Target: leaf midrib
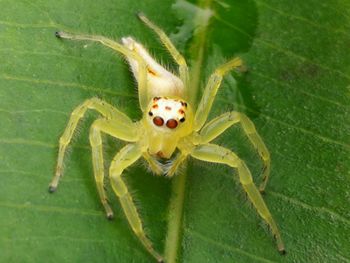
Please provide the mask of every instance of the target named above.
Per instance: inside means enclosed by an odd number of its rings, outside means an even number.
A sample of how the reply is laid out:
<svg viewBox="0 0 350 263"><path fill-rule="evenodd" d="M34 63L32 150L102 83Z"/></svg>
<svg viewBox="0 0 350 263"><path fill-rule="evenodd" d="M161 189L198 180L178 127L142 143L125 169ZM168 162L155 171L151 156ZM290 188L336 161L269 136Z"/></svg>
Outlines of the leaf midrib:
<svg viewBox="0 0 350 263"><path fill-rule="evenodd" d="M186 190L187 166L180 175L179 173L176 178L173 179L172 188L172 196L171 196L169 208L174 210L169 212L168 228L165 246L165 258L168 263L175 263L180 253L181 235L184 230L183 227L183 215ZM201 68L204 58L204 52L207 30L207 26L204 26L200 33L194 36L192 40L192 44L199 43L199 46L197 54L192 54L196 59L192 67L192 71L190 71L190 81L193 101L195 102L198 94L201 75ZM201 8L210 8L211 6L212 0L198 0L197 6ZM192 48L189 50L197 50Z"/></svg>

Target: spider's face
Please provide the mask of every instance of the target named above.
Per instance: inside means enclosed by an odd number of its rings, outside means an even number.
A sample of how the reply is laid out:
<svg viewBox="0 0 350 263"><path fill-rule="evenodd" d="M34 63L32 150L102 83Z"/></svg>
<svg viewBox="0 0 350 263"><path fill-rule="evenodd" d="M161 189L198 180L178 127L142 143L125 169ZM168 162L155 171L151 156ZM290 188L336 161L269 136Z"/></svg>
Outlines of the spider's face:
<svg viewBox="0 0 350 263"><path fill-rule="evenodd" d="M180 134L187 130L192 126L192 122L193 116L190 107L184 100L172 98L164 97L154 97L149 105L149 109L147 113L147 123L157 131L166 132L175 132Z"/></svg>

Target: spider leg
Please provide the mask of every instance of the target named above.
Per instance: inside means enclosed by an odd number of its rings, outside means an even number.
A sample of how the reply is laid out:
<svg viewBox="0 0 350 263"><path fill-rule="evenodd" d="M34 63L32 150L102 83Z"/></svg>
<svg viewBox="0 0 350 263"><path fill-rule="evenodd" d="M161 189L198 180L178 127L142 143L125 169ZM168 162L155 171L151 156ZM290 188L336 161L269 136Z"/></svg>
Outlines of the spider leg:
<svg viewBox="0 0 350 263"><path fill-rule="evenodd" d="M78 35L72 34L65 32L60 31L55 34L59 38L74 40L86 40L91 41L98 42L119 52L123 54L124 56L129 57L137 61L139 66L138 75L139 73L138 80L138 91L140 107L143 112L146 108L149 102L149 99L147 93L147 66L145 60L136 52L129 49L121 44L117 42L102 36L84 35Z"/></svg>
<svg viewBox="0 0 350 263"><path fill-rule="evenodd" d="M221 84L223 78L226 73L239 67L242 65L242 60L239 58L235 58L218 67L210 77L204 91L203 95L199 104L195 115L194 130L198 131L202 128L206 121L214 100L217 92Z"/></svg>
<svg viewBox="0 0 350 263"><path fill-rule="evenodd" d="M144 14L140 13L139 12L138 16L140 19L142 21L157 34L163 44L167 49L175 61L179 66L179 72L180 78L182 81L185 87L188 87L188 83L189 75L188 67L184 58L179 52L168 37L164 32L163 30L162 30L148 19Z"/></svg>
<svg viewBox="0 0 350 263"><path fill-rule="evenodd" d="M88 109L93 109L99 112L103 116L108 119L113 119L114 122L123 129L124 133L125 133L123 139L126 140L136 138L136 129L134 129L134 124L126 115L115 108L111 105L101 100L96 98L85 100L82 104L75 108L71 115L70 119L66 128L59 140L59 150L57 163L55 175L52 180L49 186L49 191L54 192L57 188L62 172L64 157L66 149L72 138L73 134L77 127L78 123Z"/></svg>
<svg viewBox="0 0 350 263"><path fill-rule="evenodd" d="M126 216L131 227L135 234L144 246L159 262L163 262L163 258L154 249L151 242L147 237L143 229L142 223L140 217L134 204L131 196L121 176L124 169L130 166L142 156L142 151L140 146L136 144L129 144L120 150L120 151L114 158L111 164L110 169L110 176L112 188L119 199L124 212Z"/></svg>
<svg viewBox="0 0 350 263"><path fill-rule="evenodd" d="M242 127L244 132L254 147L258 152L264 164L262 175L263 180L259 188L259 192L264 192L269 177L270 169L270 155L268 150L260 136L257 132L253 123L247 116L243 114L238 112L233 111L222 114L209 122L201 129L200 133L201 143L203 144L208 143L213 140L234 124L240 123Z"/></svg>
<svg viewBox="0 0 350 263"><path fill-rule="evenodd" d="M213 144L203 144L194 148L191 153L191 156L200 160L216 163L221 163L237 169L240 182L247 195L259 214L266 222L269 226L273 234L276 239L278 249L283 255L285 252L285 248L279 231L277 226L260 193L253 182L251 174L245 163L234 153L227 149L223 147Z"/></svg>
<svg viewBox="0 0 350 263"><path fill-rule="evenodd" d="M102 146L102 141L101 132L103 132L119 139L127 141L136 141L138 136L134 126L134 130L130 127L126 131L124 126L120 126L113 120L102 119L98 119L92 124L89 137L92 150L92 157L94 173L96 183L101 202L105 209L107 218L112 220L113 216L113 212L111 208L108 203L108 200L104 186L104 166Z"/></svg>

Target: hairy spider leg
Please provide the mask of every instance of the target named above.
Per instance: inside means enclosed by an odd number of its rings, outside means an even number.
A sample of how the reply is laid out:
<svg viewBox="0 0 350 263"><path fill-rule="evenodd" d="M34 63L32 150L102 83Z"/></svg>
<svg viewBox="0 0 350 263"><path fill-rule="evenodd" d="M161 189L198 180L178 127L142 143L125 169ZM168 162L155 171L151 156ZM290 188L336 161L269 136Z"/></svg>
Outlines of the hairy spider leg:
<svg viewBox="0 0 350 263"><path fill-rule="evenodd" d="M264 192L269 175L270 171L270 155L268 150L260 136L257 132L253 123L247 116L243 114L238 112L232 111L223 114L215 118L209 122L202 128L200 132L201 144L206 144L213 140L223 133L228 128L235 124L240 123L242 127L244 132L249 139L252 144L257 151L264 164L263 169L262 176L263 180L259 187L259 192Z"/></svg>
<svg viewBox="0 0 350 263"><path fill-rule="evenodd" d="M150 240L147 238L142 225L142 222L126 185L123 180L121 175L125 168L129 167L131 165L141 157L143 152L141 148L138 144L129 144L120 150L120 151L114 158L111 164L110 169L110 174L111 184L113 189L115 193L119 198L121 205L129 223L133 231L150 254L154 256L159 262L163 262L163 259L161 255L155 251Z"/></svg>
<svg viewBox="0 0 350 263"><path fill-rule="evenodd" d="M105 191L104 184L104 164L101 132L112 136L127 142L136 142L139 138L136 125L130 125L130 123L125 125L121 125L113 119L101 119L95 120L91 127L89 136L90 142L92 149L92 158L94 173L95 178L98 191L102 204L105 209L107 218L112 219L114 215L112 210L108 203L108 199Z"/></svg>
<svg viewBox="0 0 350 263"><path fill-rule="evenodd" d="M157 34L163 44L167 49L175 61L179 66L179 74L185 88L189 87L188 86L189 76L189 72L187 64L185 59L184 58L176 48L168 37L164 32L164 31L157 26L148 19L143 13L139 13L138 16L141 21L142 21Z"/></svg>
<svg viewBox="0 0 350 263"><path fill-rule="evenodd" d="M259 214L266 222L269 226L276 240L278 249L280 253L285 254L285 249L284 244L277 226L260 193L254 183L250 172L246 165L236 154L229 150L223 147L213 144L202 144L194 148L191 153L191 156L200 160L216 163L221 163L237 169L240 182L247 195Z"/></svg>
<svg viewBox="0 0 350 263"><path fill-rule="evenodd" d="M124 56L129 57L137 61L139 66L138 75L139 73L138 80L138 95L139 99L140 107L143 112L145 111L147 106L148 106L149 100L147 93L147 66L145 60L136 52L129 49L121 44L117 42L102 36L78 35L72 34L65 32L60 31L55 34L59 38L74 40L86 40L91 41L98 42L119 52L123 54Z"/></svg>
<svg viewBox="0 0 350 263"><path fill-rule="evenodd" d="M206 121L214 100L217 92L221 84L223 78L225 74L232 70L239 67L243 64L241 58L235 58L218 67L211 75L205 88L203 95L199 104L196 111L194 125L194 131L198 131L202 128Z"/></svg>
<svg viewBox="0 0 350 263"><path fill-rule="evenodd" d="M103 116L108 119L114 119L114 122L118 125L125 127L125 129L133 127L132 121L123 113L114 108L113 106L97 98L93 98L85 101L80 105L74 109L72 113L69 121L65 130L59 140L59 150L57 163L56 170L55 174L49 186L49 191L54 192L57 188L62 173L64 157L66 149L72 138L73 134L77 127L78 123L84 115L88 109L93 109L99 112Z"/></svg>

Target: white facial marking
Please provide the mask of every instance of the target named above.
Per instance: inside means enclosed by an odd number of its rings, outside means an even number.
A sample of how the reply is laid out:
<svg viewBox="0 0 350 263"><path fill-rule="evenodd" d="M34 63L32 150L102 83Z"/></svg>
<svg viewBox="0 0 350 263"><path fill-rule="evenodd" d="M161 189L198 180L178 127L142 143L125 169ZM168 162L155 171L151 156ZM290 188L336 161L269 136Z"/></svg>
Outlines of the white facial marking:
<svg viewBox="0 0 350 263"><path fill-rule="evenodd" d="M174 129L180 124L178 123L184 122L186 117L185 115L187 104L180 100L171 99L164 97L154 97L152 105L149 111L149 115L153 123L157 126L168 127L166 128ZM160 118L164 121L162 123L159 118Z"/></svg>

